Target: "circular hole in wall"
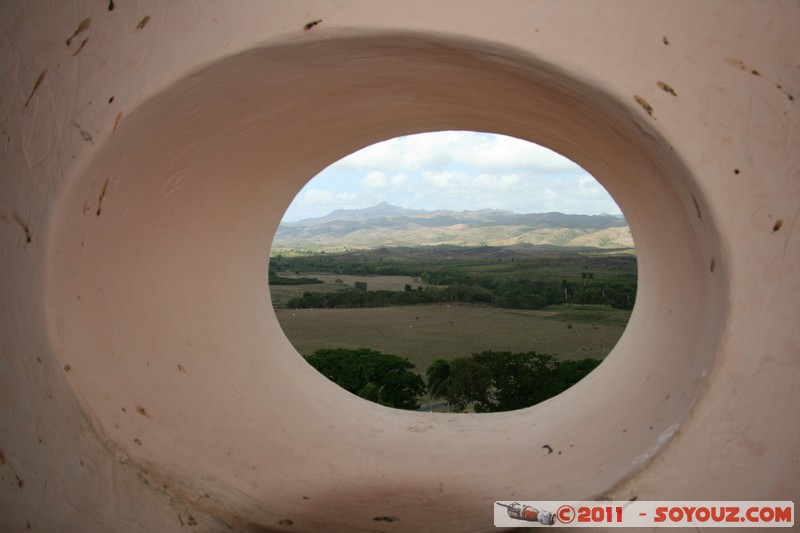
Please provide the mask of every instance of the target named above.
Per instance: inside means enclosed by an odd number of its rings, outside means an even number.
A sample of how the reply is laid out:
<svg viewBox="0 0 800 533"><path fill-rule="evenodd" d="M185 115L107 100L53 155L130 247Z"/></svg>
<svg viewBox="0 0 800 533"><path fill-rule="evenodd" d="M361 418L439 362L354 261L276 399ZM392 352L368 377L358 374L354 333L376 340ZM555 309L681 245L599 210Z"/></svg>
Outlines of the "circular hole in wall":
<svg viewBox="0 0 800 533"><path fill-rule="evenodd" d="M291 517L299 529L369 529L384 512L397 516L407 530L423 530L434 522L441 531L482 531L491 527L482 505L510 492L553 501L567 492L579 500L601 495L641 469L677 431L700 396L724 326L728 292L720 237L691 171L630 98L616 94L523 50L484 41L424 34L345 32L276 42L207 64L148 97L91 156L85 167L75 170L50 220L46 280L46 310L53 351L70 369L67 379L99 433L133 465L144 467L196 502L206 499L263 528L285 519L284 509L298 509ZM264 286L269 248L283 214L310 177L355 150L385 139L443 129L497 132L544 144L578 162L609 190L625 214L637 243L638 281L636 308L615 350L591 375L562 394L535 407L491 416L444 416L389 410L346 394L303 362L281 329ZM519 467L519 458L530 459L537 475Z"/></svg>
<svg viewBox="0 0 800 533"><path fill-rule="evenodd" d="M464 131L442 131L399 137L366 147L329 166L306 185L289 207L273 241L270 263L270 292L276 315L289 340L315 369L353 394L389 407L442 412L501 412L532 406L570 388L601 363L622 335L635 301L637 278L633 240L622 212L606 190L579 165L547 148L509 136Z"/></svg>

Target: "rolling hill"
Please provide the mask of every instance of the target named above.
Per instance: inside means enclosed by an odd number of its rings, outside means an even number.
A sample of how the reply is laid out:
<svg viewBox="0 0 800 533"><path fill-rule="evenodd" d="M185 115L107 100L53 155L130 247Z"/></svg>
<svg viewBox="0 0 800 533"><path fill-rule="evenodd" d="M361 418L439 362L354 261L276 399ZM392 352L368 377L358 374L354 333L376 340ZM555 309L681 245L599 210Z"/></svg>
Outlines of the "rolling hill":
<svg viewBox="0 0 800 533"><path fill-rule="evenodd" d="M521 214L503 210L452 211L448 210L428 211L402 208L384 202L364 209L337 210L323 217L281 223L274 239L273 249L339 250L347 248L372 248L384 246L424 246L428 245L491 246L504 246L522 244L591 247L611 249L633 248L633 242L627 223L620 215L578 215L553 212Z"/></svg>

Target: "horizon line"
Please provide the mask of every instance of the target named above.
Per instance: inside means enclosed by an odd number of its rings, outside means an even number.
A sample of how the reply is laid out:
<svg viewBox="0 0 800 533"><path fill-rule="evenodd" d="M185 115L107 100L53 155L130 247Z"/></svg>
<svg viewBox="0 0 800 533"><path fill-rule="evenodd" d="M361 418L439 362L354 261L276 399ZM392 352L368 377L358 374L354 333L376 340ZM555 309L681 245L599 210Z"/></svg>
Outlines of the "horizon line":
<svg viewBox="0 0 800 533"><path fill-rule="evenodd" d="M420 209L408 208L397 205L384 200L373 205L365 207L345 208L337 208L323 215L313 216L286 221L285 219L281 219L281 224L286 223L292 223L310 220L325 218L337 212L342 211L352 212L369 210L384 205L408 211L413 211L423 213L450 212L455 213L478 212L484 211L495 212L507 212L516 215L558 214L570 216L587 216L591 217L604 216L610 216L627 220L623 213L616 214L612 213L589 214L583 213L569 213L561 211L547 211L520 213L509 209L491 208L470 209L458 210L444 208L431 210L427 209Z"/></svg>

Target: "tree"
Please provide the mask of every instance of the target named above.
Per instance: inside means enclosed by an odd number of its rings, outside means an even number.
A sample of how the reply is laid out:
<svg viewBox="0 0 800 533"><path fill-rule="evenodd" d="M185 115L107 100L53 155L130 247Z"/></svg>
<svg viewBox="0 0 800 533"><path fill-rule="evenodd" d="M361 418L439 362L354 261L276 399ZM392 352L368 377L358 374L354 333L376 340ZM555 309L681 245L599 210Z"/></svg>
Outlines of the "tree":
<svg viewBox="0 0 800 533"><path fill-rule="evenodd" d="M370 349L322 349L305 358L312 366L329 379L348 391L365 399L391 407L414 410L419 408L418 397L425 393L425 384L421 377L413 372L414 365L406 359L392 354L386 354Z"/></svg>
<svg viewBox="0 0 800 533"><path fill-rule="evenodd" d="M455 358L451 363L451 381L446 400L458 411L463 411L468 405L472 405L476 412L489 412L489 408L492 379L490 371L474 357Z"/></svg>
<svg viewBox="0 0 800 533"><path fill-rule="evenodd" d="M587 358L579 360L568 360L560 361L556 368L555 376L558 388L565 390L575 384L598 366L602 361L598 359Z"/></svg>
<svg viewBox="0 0 800 533"><path fill-rule="evenodd" d="M576 383L597 366L601 361L594 359L586 359L575 361L559 361L550 355L533 352L519 353L485 351L468 357L457 358L450 362L450 382L445 396L456 410L462 410L471 405L478 412L496 412L514 410L531 406L557 395ZM443 372L441 363L435 362L428 370L430 391L431 375Z"/></svg>
<svg viewBox="0 0 800 533"><path fill-rule="evenodd" d="M571 288L571 284L566 280L562 280L561 285L562 288L564 293L564 299L565 303L569 298L570 294L569 293L569 289Z"/></svg>
<svg viewBox="0 0 800 533"><path fill-rule="evenodd" d="M558 393L553 385L552 372L558 362L550 355L533 352L518 353L485 351L472 356L488 369L491 375L493 388L493 395L490 399L491 411L505 411L525 408L540 402Z"/></svg>
<svg viewBox="0 0 800 533"><path fill-rule="evenodd" d="M428 393L431 399L447 398L450 391L452 369L450 364L447 360L439 358L433 361L433 362L426 372Z"/></svg>

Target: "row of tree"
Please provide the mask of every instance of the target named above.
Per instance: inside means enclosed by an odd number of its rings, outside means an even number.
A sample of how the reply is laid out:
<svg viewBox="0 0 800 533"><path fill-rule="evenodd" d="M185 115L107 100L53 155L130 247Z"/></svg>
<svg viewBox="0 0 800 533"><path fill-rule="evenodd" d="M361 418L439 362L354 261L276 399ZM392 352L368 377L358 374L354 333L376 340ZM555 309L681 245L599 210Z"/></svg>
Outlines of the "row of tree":
<svg viewBox="0 0 800 533"><path fill-rule="evenodd" d="M539 309L547 306L566 303L579 304L607 305L622 309L631 309L635 300L636 285L615 282L588 284L565 280L496 279L487 277L474 279L467 283L461 282L445 285L432 285L420 286L414 289L407 285L404 291L367 290L365 282L333 292L305 291L302 296L291 299L285 304L290 308L337 308L382 307L398 305L412 305L432 303L455 302L486 304L513 309Z"/></svg>
<svg viewBox="0 0 800 533"><path fill-rule="evenodd" d="M271 258L269 268L270 284L290 283L277 274L288 270L296 274L320 272L355 275L403 275L419 279L425 286L424 290L386 291L367 291L365 287L355 287L336 295L321 295L309 292L291 302L291 307L367 307L442 302L461 302L491 304L508 308L537 309L550 305L567 303L578 304L609 305L616 308L629 309L633 308L637 287L636 257L628 254L613 254L565 249L538 247L526 253L509 247L419 247L353 251L348 253L302 255L289 257L278 255Z"/></svg>
<svg viewBox="0 0 800 533"><path fill-rule="evenodd" d="M606 272L630 272L636 274L636 256L631 254L611 254L606 250L578 249L554 247L537 247L527 252L518 251L511 247L459 247L425 246L414 248L395 247L370 250L355 250L348 252L327 254L323 252L286 256L279 254L270 257L269 269L270 275L282 272L306 273L325 272L344 275L400 275L425 278L431 284L448 284L467 281L467 276L482 270L496 273L501 271L510 274L523 274L531 269L553 273L568 271L577 275L582 271L595 273Z"/></svg>
<svg viewBox="0 0 800 533"><path fill-rule="evenodd" d="M405 358L368 349L324 349L306 357L307 361L322 374L346 390L363 398L390 407L415 410L419 408L419 400L427 394L431 399L445 399L453 411L498 412L519 409L534 405L558 394L576 383L601 363L598 359L558 360L551 356L534 352L518 353L487 351L451 360L437 359L426 371L427 383L413 371L414 365Z"/></svg>
<svg viewBox="0 0 800 533"><path fill-rule="evenodd" d="M269 285L295 285L318 284L323 284L323 281L312 277L282 277L271 272L268 279Z"/></svg>
<svg viewBox="0 0 800 533"><path fill-rule="evenodd" d="M532 352L520 353L485 351L468 357L457 358L451 361L436 359L426 372L428 390L431 398L444 398L455 411L462 411L469 407L476 412L499 412L520 409L537 404L562 392L579 381L601 363L599 359L558 360L549 355Z"/></svg>

